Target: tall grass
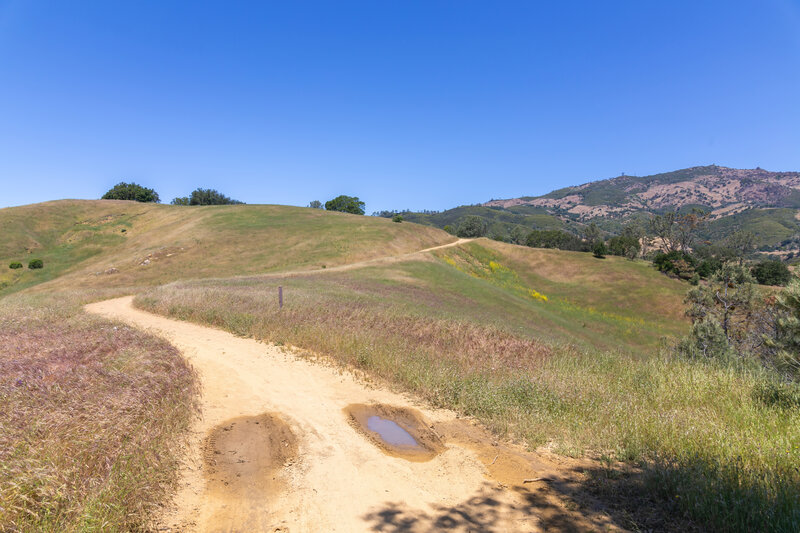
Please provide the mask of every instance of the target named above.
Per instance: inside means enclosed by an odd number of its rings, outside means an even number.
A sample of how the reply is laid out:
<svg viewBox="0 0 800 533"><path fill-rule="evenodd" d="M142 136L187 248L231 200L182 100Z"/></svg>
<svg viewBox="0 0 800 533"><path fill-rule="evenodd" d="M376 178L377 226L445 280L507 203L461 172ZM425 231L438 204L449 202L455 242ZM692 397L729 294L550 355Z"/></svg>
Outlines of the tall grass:
<svg viewBox="0 0 800 533"><path fill-rule="evenodd" d="M162 340L126 326L87 316L80 311L79 298L57 295L46 297L7 296L0 307L0 531L129 531L149 528L151 515L175 484L181 438L195 412L196 386L195 375L175 349Z"/></svg>
<svg viewBox="0 0 800 533"><path fill-rule="evenodd" d="M708 528L723 531L800 531L800 410L766 405L756 393L770 375L758 368L734 368L677 358L668 349L644 358L624 352L588 350L557 342L541 342L496 323L481 321L472 311L451 306L452 296L427 287L425 309L435 306L436 298L448 303L448 313L416 312L394 291L379 291L368 284L355 284L360 290L340 292L318 277L284 282L291 295L282 311L273 302L277 282L246 280L175 284L152 290L136 299L139 307L170 316L225 328L238 334L283 343L326 354L428 399L431 403L476 416L497 433L524 440L531 446L547 445L559 453L573 455L590 454L642 465L651 496ZM415 283L387 271L405 289L413 292ZM347 283L341 275L336 282Z"/></svg>

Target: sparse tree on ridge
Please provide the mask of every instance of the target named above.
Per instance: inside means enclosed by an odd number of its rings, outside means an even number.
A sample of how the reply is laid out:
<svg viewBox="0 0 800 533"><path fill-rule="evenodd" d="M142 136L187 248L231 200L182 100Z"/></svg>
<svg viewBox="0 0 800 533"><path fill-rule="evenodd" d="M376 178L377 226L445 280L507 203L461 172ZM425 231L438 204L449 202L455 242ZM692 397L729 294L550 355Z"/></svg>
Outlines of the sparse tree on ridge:
<svg viewBox="0 0 800 533"><path fill-rule="evenodd" d="M706 220L708 214L699 209L692 209L689 213L681 214L676 210L667 212L662 215L654 215L649 222L650 233L655 239L660 247L667 253L675 251L689 253L694 245L697 233Z"/></svg>
<svg viewBox="0 0 800 533"><path fill-rule="evenodd" d="M323 207L322 203L318 200L312 200L308 205L309 208L320 209L324 208Z"/></svg>
<svg viewBox="0 0 800 533"><path fill-rule="evenodd" d="M104 194L101 199L108 200L124 200L135 201L145 203L160 203L160 198L154 189L147 188L135 183L120 182Z"/></svg>
<svg viewBox="0 0 800 533"><path fill-rule="evenodd" d="M190 205L190 201L188 197L176 197L171 201L171 205L175 205L186 206Z"/></svg>

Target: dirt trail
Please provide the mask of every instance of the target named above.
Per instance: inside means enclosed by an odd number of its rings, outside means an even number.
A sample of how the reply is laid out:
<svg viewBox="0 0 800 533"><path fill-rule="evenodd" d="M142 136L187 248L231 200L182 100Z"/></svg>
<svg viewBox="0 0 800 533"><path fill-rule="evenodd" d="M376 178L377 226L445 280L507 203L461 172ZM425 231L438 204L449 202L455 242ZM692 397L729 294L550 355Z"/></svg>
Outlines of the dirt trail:
<svg viewBox="0 0 800 533"><path fill-rule="evenodd" d="M401 261L433 251L453 247L476 240L472 238L460 238L453 242L399 255L385 256L331 267L277 272L273 272L256 275L240 276L246 278L260 278L289 277L321 273L346 271L371 266L380 265L384 265Z"/></svg>
<svg viewBox="0 0 800 533"><path fill-rule="evenodd" d="M153 315L132 307L132 296L87 305L87 311L144 328L165 337L183 352L200 374L202 418L195 422L176 500L157 526L170 531L285 531L297 532L420 531L535 531L616 529L606 515L585 510L570 502L569 488L575 480L574 465L554 456L531 454L497 443L485 431L447 411L426 409L408 397L370 386L334 365L310 361L272 345L238 337L223 331ZM444 446L428 461L412 461L390 455L354 427L344 410L352 404L380 404L410 411L417 420L420 416Z"/></svg>

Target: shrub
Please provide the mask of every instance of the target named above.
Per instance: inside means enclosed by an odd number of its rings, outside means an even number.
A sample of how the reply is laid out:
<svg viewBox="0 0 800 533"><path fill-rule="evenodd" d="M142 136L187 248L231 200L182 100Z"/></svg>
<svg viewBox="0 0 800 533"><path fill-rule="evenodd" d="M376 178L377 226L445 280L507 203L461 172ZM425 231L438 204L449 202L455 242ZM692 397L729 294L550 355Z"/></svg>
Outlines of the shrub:
<svg viewBox="0 0 800 533"><path fill-rule="evenodd" d="M683 279L691 279L695 273L696 260L690 254L680 251L675 250L667 253L658 253L653 259L653 264L659 271L676 275Z"/></svg>
<svg viewBox="0 0 800 533"><path fill-rule="evenodd" d="M533 230L528 235L526 239L525 244L530 247L543 248L554 248L563 250L580 251L589 251L589 245L578 237L568 232L557 230Z"/></svg>
<svg viewBox="0 0 800 533"><path fill-rule="evenodd" d="M358 198L344 195L341 195L331 200L330 200L325 203L325 209L331 211L335 211L361 215L365 215L365 203Z"/></svg>
<svg viewBox="0 0 800 533"><path fill-rule="evenodd" d="M191 193L189 200L189 205L234 205L243 204L243 202L232 199L213 189L205 189L199 188Z"/></svg>
<svg viewBox="0 0 800 533"><path fill-rule="evenodd" d="M318 209L322 209L323 205L322 204L319 200L314 200L310 202L308 206L310 208Z"/></svg>
<svg viewBox="0 0 800 533"><path fill-rule="evenodd" d="M696 272L701 278L706 279L712 276L722 268L723 262L718 258L713 257L702 260L696 268Z"/></svg>
<svg viewBox="0 0 800 533"><path fill-rule="evenodd" d="M188 197L176 197L171 201L171 205L175 205L186 206L190 205L190 201Z"/></svg>
<svg viewBox="0 0 800 533"><path fill-rule="evenodd" d="M29 262L28 267L30 269L42 269L43 267L43 261L40 259L34 259Z"/></svg>
<svg viewBox="0 0 800 533"><path fill-rule="evenodd" d="M487 226L484 219L475 215L468 215L461 218L457 227L456 234L458 237L467 238L473 238L482 237L486 234Z"/></svg>
<svg viewBox="0 0 800 533"><path fill-rule="evenodd" d="M392 221L396 223L400 223L404 220L401 214L396 214L392 217Z"/></svg>
<svg viewBox="0 0 800 533"><path fill-rule="evenodd" d="M751 271L753 276L760 285L777 285L784 286L791 280L791 273L787 266L780 261L774 260L767 260L759 263L753 267Z"/></svg>
<svg viewBox="0 0 800 533"><path fill-rule="evenodd" d="M637 237L629 235L613 236L608 243L608 252L612 255L627 257L633 259L637 257L641 249L641 245Z"/></svg>
<svg viewBox="0 0 800 533"><path fill-rule="evenodd" d="M19 269L23 267L22 263L18 262L13 262L9 264L9 268L12 269Z"/></svg>
<svg viewBox="0 0 800 533"><path fill-rule="evenodd" d="M765 379L757 383L753 390L752 394L755 399L767 405L785 409L789 409L800 408L800 384L773 379L769 380Z"/></svg>
<svg viewBox="0 0 800 533"><path fill-rule="evenodd" d="M455 234L455 232L454 228L450 225L445 225L443 228L444 231L451 234Z"/></svg>
<svg viewBox="0 0 800 533"><path fill-rule="evenodd" d="M599 241L593 246L592 253L593 251L593 256L600 259L604 258L607 251L606 245L603 241Z"/></svg>
<svg viewBox="0 0 800 533"><path fill-rule="evenodd" d="M147 203L160 203L159 195L152 189L144 187L135 183L120 182L103 195L101 199L116 200L126 200Z"/></svg>

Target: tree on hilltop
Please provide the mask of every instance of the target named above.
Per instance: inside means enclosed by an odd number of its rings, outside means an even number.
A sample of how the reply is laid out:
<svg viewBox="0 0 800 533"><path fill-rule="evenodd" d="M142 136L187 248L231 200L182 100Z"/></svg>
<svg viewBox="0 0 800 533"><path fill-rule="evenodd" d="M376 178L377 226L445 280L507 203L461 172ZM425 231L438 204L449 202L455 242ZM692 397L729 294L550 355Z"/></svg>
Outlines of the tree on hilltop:
<svg viewBox="0 0 800 533"><path fill-rule="evenodd" d="M207 189L199 188L192 192L189 198L189 205L230 205L243 204L243 202L232 199L213 189Z"/></svg>
<svg viewBox="0 0 800 533"><path fill-rule="evenodd" d="M330 200L325 203L325 209L331 211L336 211L360 215L365 215L365 202L361 201L358 197L354 197L343 195L341 195L331 200Z"/></svg>
<svg viewBox="0 0 800 533"><path fill-rule="evenodd" d="M108 200L126 200L147 203L159 203L160 199L155 190L133 183L120 182L103 195L101 199Z"/></svg>

